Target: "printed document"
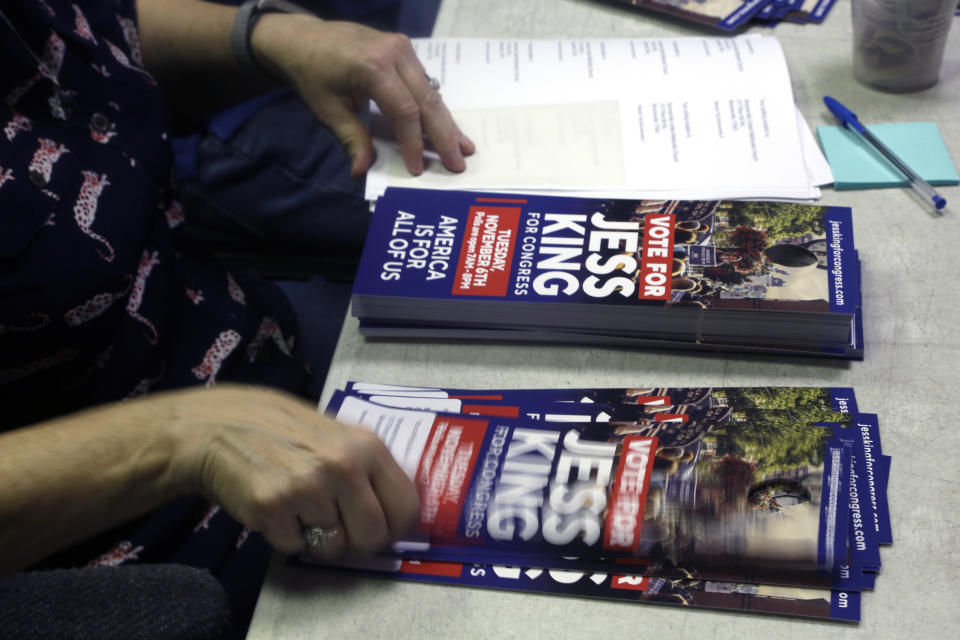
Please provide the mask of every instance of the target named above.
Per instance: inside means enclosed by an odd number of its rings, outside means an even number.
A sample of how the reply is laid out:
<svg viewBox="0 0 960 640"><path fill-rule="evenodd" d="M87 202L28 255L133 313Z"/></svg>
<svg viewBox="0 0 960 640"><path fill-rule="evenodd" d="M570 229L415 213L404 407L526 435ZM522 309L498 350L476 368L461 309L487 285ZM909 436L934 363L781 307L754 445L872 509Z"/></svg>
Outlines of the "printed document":
<svg viewBox="0 0 960 640"><path fill-rule="evenodd" d="M673 198L814 198L820 195L805 158L802 130L806 125L795 109L786 61L778 41L772 36L749 35L732 38L692 38L573 40L417 39L413 44L429 76L439 79L444 101L462 129L477 144L477 154L467 159L468 171L458 175L447 171L429 153L424 174L415 178L406 172L395 141L376 136L377 159L367 178L367 199L377 198L387 186L617 195L621 197Z"/></svg>

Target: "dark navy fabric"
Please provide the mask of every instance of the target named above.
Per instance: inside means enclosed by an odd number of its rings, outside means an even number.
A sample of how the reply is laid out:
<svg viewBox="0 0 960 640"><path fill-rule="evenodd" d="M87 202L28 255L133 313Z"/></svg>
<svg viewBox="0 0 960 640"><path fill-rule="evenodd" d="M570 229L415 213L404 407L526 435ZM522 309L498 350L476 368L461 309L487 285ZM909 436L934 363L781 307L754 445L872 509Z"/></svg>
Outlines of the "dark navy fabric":
<svg viewBox="0 0 960 640"><path fill-rule="evenodd" d="M184 219L173 178L168 109L153 78L142 68L133 0L17 0L0 5L6 20L0 20L0 314L0 431L85 407L167 389L232 381L266 384L298 393L306 390L310 377L297 354L295 318L282 292L271 284L226 271L189 245L181 233ZM268 555L264 541L200 498L188 496L48 561L47 566L117 565L129 562L184 562L233 579L225 581L242 629L252 609Z"/></svg>
<svg viewBox="0 0 960 640"><path fill-rule="evenodd" d="M184 204L191 213L187 230L228 254L238 253L246 263L263 255L297 256L296 265L283 267L274 259L266 272L295 278L318 273L335 280L352 280L370 220L369 205L364 198L364 181L350 177L350 158L336 136L288 89L274 92L215 114L201 131L176 139L178 174L182 182ZM297 3L327 19L346 19L389 31L399 31L413 37L430 36L440 0L301 0ZM220 0L238 5L240 0Z"/></svg>
<svg viewBox="0 0 960 640"><path fill-rule="evenodd" d="M6 123L0 142L2 237L0 248L0 341L0 394L13 400L36 388L45 390L49 403L12 403L18 423L73 409L157 390L235 379L256 380L261 350L277 351L290 369L272 383L299 391L307 381L302 364L290 356L295 345L295 322L283 295L274 286L229 273L196 252L177 234L185 215L174 194L168 114L155 81L140 67L132 0L121 0L118 14L112 2L71 3L49 0L37 3L18 2L4 10L19 32L3 36L4 58L15 62L0 69L0 122ZM42 74L22 51L29 47L42 60Z"/></svg>
<svg viewBox="0 0 960 640"><path fill-rule="evenodd" d="M370 221L369 203L364 199L363 180L350 178L350 157L339 141L294 94L274 94L263 101L240 123L227 112L213 119L208 130L199 135L195 151L196 170L193 176L182 180L182 201L191 215L188 231L198 237L211 240L219 246L237 245L262 250L324 256L330 261L337 259L356 265Z"/></svg>

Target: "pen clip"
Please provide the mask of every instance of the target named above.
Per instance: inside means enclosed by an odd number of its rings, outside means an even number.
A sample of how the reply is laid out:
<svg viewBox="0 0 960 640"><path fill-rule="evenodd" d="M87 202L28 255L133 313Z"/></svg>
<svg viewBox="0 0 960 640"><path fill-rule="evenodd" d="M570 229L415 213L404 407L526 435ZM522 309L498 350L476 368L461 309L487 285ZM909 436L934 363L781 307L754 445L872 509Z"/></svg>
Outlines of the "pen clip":
<svg viewBox="0 0 960 640"><path fill-rule="evenodd" d="M834 98L826 95L823 99L827 107L840 122L843 126L847 126L861 133L864 133L864 127L855 114Z"/></svg>

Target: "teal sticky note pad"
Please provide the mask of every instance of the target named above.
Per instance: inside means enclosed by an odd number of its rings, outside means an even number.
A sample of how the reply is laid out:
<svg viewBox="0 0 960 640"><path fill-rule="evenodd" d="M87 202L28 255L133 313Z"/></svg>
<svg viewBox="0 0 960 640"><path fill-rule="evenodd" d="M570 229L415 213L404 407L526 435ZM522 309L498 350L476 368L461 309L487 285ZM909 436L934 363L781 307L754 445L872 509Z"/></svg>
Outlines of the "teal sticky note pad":
<svg viewBox="0 0 960 640"><path fill-rule="evenodd" d="M834 176L834 189L845 190L908 186L908 181L879 154L849 131L841 127L821 125L817 127L817 136ZM935 123L924 122L870 125L866 127L932 186L960 184L960 178Z"/></svg>

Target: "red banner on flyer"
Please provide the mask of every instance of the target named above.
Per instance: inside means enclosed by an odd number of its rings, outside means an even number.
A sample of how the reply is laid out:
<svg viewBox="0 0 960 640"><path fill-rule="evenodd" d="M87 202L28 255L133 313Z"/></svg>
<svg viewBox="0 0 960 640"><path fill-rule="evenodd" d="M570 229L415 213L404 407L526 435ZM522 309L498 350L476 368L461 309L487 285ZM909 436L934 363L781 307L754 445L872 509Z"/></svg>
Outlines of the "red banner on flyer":
<svg viewBox="0 0 960 640"><path fill-rule="evenodd" d="M671 293L671 285L673 269L673 248L675 216L671 214L651 214L644 217L642 254L638 292L638 298L646 300L669 300Z"/></svg>
<svg viewBox="0 0 960 640"><path fill-rule="evenodd" d="M644 576L618 575L612 576L611 587L615 589L621 589L641 591L646 591L649 587L649 578Z"/></svg>
<svg viewBox="0 0 960 640"><path fill-rule="evenodd" d="M456 535L460 514L488 424L487 420L464 418L437 418L431 431L417 471L416 480L421 501L420 525L424 530L440 536L452 537Z"/></svg>
<svg viewBox="0 0 960 640"><path fill-rule="evenodd" d="M517 418L519 415L519 406L499 405L468 404L464 403L461 408L461 413L488 416L493 416L509 418Z"/></svg>
<svg viewBox="0 0 960 640"><path fill-rule="evenodd" d="M463 563L431 561L403 560L401 563L401 571L408 573L455 578L460 578L464 566Z"/></svg>
<svg viewBox="0 0 960 640"><path fill-rule="evenodd" d="M457 270L452 295L487 296L502 297L506 295L521 213L520 207L475 205L470 208L458 262Z"/></svg>
<svg viewBox="0 0 960 640"><path fill-rule="evenodd" d="M641 396L636 396L631 399L638 405L652 406L654 407L661 406L668 406L672 404L669 396L662 396L645 395Z"/></svg>
<svg viewBox="0 0 960 640"><path fill-rule="evenodd" d="M657 437L628 436L623 441L615 483L612 488L612 494L606 519L603 545L604 549L631 552L636 551L639 544L651 474L657 445Z"/></svg>
<svg viewBox="0 0 960 640"><path fill-rule="evenodd" d="M689 422L689 414L665 413L657 413L654 417L654 422Z"/></svg>

